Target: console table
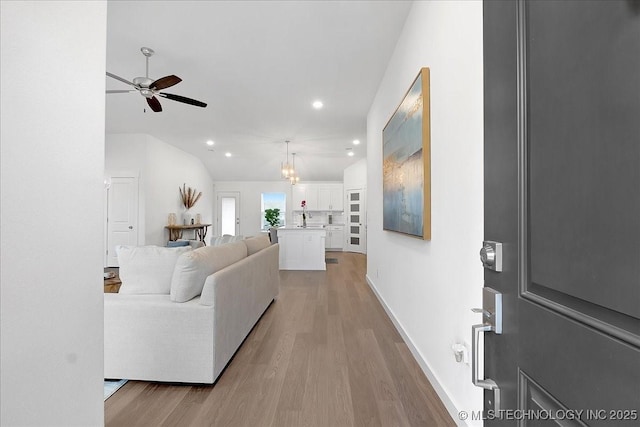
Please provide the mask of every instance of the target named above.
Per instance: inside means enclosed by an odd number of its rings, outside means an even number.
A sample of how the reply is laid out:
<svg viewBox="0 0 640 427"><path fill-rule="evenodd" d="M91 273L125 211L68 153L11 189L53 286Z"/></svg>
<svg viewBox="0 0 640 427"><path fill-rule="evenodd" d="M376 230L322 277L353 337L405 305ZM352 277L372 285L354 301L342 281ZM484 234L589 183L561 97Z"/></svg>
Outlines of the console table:
<svg viewBox="0 0 640 427"><path fill-rule="evenodd" d="M116 271L116 275L112 278L106 279L104 279L104 293L118 293L122 282L121 281L117 272Z"/></svg>
<svg viewBox="0 0 640 427"><path fill-rule="evenodd" d="M169 231L169 240L174 241L182 238L183 231L188 230L193 230L195 233L196 239L200 241L206 245L205 239L207 232L208 227L212 224L192 224L190 225L169 225L165 226Z"/></svg>

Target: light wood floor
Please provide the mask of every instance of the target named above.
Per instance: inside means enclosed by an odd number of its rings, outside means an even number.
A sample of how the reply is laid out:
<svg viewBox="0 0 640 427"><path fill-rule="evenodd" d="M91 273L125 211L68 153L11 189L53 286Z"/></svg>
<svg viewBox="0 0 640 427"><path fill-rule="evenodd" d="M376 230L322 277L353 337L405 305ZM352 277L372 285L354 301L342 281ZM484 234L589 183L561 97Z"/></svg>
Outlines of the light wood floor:
<svg viewBox="0 0 640 427"><path fill-rule="evenodd" d="M365 281L366 257L358 254L336 252L327 255L338 260L339 264L327 264L327 272L305 272L281 271L280 296L265 313L214 386L197 386L131 381L105 402L105 426L275 426L279 427L302 426L337 427L342 426L456 426L381 306Z"/></svg>

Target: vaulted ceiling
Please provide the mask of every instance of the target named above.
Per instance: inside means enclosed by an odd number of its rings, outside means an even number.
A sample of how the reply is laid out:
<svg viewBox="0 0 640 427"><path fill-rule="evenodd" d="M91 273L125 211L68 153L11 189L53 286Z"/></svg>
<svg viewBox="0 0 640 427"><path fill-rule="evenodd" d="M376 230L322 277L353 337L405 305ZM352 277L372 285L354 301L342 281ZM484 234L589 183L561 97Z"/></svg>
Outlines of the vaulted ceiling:
<svg viewBox="0 0 640 427"><path fill-rule="evenodd" d="M308 181L341 180L344 168L366 156L366 117L411 5L404 1L108 1L107 71L129 80L145 74L145 58L139 49L144 46L156 50L150 59L149 76L154 79L174 73L184 81L165 91L206 102L208 107L200 108L161 98L163 112L153 113L140 93L107 94L106 133L146 133L195 155L202 160L214 180L278 180L279 168L286 155L286 140L290 140L289 153L296 152L295 162L302 179ZM128 89L126 84L107 77L107 89ZM318 110L311 107L314 100L322 100L324 107ZM205 143L209 140L215 141L212 148ZM354 138L362 142L358 145L353 144Z"/></svg>

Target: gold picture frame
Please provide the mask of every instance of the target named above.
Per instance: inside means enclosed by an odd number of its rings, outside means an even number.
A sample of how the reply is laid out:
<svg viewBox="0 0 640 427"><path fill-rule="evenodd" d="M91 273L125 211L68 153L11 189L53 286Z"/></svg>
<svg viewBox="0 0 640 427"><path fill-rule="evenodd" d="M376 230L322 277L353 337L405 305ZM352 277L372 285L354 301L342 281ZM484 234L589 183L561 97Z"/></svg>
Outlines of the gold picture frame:
<svg viewBox="0 0 640 427"><path fill-rule="evenodd" d="M430 165L430 69L426 67L421 69L397 108L383 129L383 229L400 233L426 240L431 240L431 188Z"/></svg>

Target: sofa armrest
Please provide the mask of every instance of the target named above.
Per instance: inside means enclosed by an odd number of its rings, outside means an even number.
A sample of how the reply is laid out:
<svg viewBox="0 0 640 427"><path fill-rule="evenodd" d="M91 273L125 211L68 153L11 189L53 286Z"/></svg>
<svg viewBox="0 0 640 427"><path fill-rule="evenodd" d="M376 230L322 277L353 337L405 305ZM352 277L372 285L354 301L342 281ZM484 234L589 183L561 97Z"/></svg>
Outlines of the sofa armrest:
<svg viewBox="0 0 640 427"><path fill-rule="evenodd" d="M212 362L214 357L214 318L213 307L202 306L196 298L184 303L171 302L169 295L142 295L104 294L104 357L105 378L122 378L157 381L206 383L212 383L214 379Z"/></svg>

